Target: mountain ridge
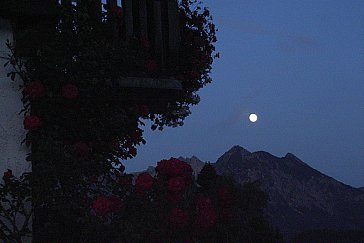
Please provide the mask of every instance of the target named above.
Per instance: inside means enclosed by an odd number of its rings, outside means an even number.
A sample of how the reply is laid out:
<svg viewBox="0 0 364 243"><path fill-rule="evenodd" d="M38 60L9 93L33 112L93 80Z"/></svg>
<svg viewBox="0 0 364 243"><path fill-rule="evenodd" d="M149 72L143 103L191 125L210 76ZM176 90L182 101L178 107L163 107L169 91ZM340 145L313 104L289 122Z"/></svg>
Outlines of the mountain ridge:
<svg viewBox="0 0 364 243"><path fill-rule="evenodd" d="M356 188L339 181L313 168L290 152L281 158L264 151L251 152L239 145L235 145L230 149L219 157L216 162L211 164L215 167L218 174L227 174L231 176L239 183L243 183L256 181L260 181L262 190L266 192L270 199L268 206L265 211L266 216L272 225L278 227L287 239L293 239L295 235L305 231L318 230L360 230L364 228L364 187ZM199 173L205 163L195 156L189 157L179 157L179 159L184 161L191 165L194 171L195 176ZM149 167L147 171L153 174L155 173L154 167Z"/></svg>
<svg viewBox="0 0 364 243"><path fill-rule="evenodd" d="M307 164L291 153L287 153L284 157L277 157L265 151L250 152L244 148L236 145L222 155L214 165L219 174L231 174L237 182L242 183L259 180L261 182L262 188L269 196L270 200L266 213L269 220L272 224L280 228L285 235L291 236L303 230L308 230L321 228L344 229L353 229L364 228L364 217L359 216L364 214L364 193L362 189L352 187L336 180L311 167Z"/></svg>

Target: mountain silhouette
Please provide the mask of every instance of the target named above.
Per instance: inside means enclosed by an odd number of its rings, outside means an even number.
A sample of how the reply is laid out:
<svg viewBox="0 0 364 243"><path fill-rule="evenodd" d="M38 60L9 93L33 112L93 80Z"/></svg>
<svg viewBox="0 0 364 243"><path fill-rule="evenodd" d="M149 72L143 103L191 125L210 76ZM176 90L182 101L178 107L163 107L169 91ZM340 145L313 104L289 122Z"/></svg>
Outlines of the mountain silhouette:
<svg viewBox="0 0 364 243"><path fill-rule="evenodd" d="M305 231L321 229L326 230L364 230L364 192L363 188L354 188L344 184L314 169L292 154L288 152L285 157L280 158L264 151L250 152L242 147L238 146L234 146L220 157L214 165L218 173L231 175L237 182L242 183L256 181L260 181L262 189L269 195L270 201L266 210L267 219L274 225L278 227L287 238L291 238L298 233Z"/></svg>

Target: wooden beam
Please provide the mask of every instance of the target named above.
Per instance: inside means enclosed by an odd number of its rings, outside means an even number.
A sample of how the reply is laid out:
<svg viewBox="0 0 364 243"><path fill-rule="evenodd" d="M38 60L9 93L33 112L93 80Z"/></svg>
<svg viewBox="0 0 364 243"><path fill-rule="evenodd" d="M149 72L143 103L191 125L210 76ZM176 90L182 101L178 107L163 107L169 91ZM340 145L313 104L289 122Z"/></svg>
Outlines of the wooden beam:
<svg viewBox="0 0 364 243"><path fill-rule="evenodd" d="M139 0L139 10L140 28L140 33L142 37L146 38L148 35L148 30L147 23L148 25L147 18L147 5L146 0Z"/></svg>
<svg viewBox="0 0 364 243"><path fill-rule="evenodd" d="M107 0L107 4L110 12L111 10L112 7L116 7L117 5L117 0Z"/></svg>
<svg viewBox="0 0 364 243"><path fill-rule="evenodd" d="M113 22L111 16L113 15L112 10L113 8L117 7L117 0L107 0L106 5L107 3L107 14L108 18L107 20L112 26L113 36L118 36L119 32L118 33L117 23ZM117 38L113 38L113 41L114 47L117 43Z"/></svg>
<svg viewBox="0 0 364 243"><path fill-rule="evenodd" d="M164 55L164 51L162 27L162 19L161 6L161 2L157 0L153 2L154 24L154 31L155 51L156 59L158 60L158 64L159 64L162 70L163 70L165 66L164 63L165 62Z"/></svg>
<svg viewBox="0 0 364 243"><path fill-rule="evenodd" d="M61 4L64 5L71 5L72 4L72 0L61 0Z"/></svg>
<svg viewBox="0 0 364 243"><path fill-rule="evenodd" d="M177 0L168 0L168 18L169 30L168 28L169 36L169 49L169 59L172 61L172 65L174 65L179 62L178 61L178 57L180 41L179 19L178 7L178 3Z"/></svg>
<svg viewBox="0 0 364 243"><path fill-rule="evenodd" d="M125 22L126 38L130 40L134 33L133 24L133 9L132 0L123 0L123 6L125 10Z"/></svg>
<svg viewBox="0 0 364 243"><path fill-rule="evenodd" d="M28 17L32 17L37 18L41 16L48 16L50 17L56 14L55 9L56 4L54 1L46 0L0 0L0 16L3 18L7 18Z"/></svg>
<svg viewBox="0 0 364 243"><path fill-rule="evenodd" d="M136 88L153 89L174 90L178 91L182 91L182 85L180 81L172 79L157 79L145 78L133 77L130 77L126 78L120 78L118 81L120 87L127 88Z"/></svg>

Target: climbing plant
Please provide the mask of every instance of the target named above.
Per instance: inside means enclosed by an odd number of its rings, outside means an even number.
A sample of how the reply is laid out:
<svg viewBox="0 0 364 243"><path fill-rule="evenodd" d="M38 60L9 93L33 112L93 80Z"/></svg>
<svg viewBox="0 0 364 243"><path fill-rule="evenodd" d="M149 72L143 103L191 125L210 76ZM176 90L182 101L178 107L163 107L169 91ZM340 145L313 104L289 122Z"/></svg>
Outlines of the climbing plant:
<svg viewBox="0 0 364 243"><path fill-rule="evenodd" d="M209 76L213 59L217 56L214 45L216 41L215 30L209 11L196 1L181 0L179 4L179 15L181 40L179 65L162 74L150 50L150 40L142 36L134 36L126 41L114 34L115 22L123 23L123 10L119 7L104 5L101 20L96 22L89 13L88 4L57 5L53 16L48 16L46 24L36 24L27 30L31 33L24 42L19 34L15 43L6 42L10 52L6 65L12 65L14 70L7 75L13 80L18 77L22 79L24 126L27 132L24 142L32 148L27 157L33 168L30 178L31 195L26 196L33 201L34 215L33 229L35 239L46 239L55 235L66 234L77 226L82 218L87 218L90 212L87 202L91 188L89 182L102 177L104 183L112 183L113 175L123 173L121 161L136 156L137 152L136 146L146 142L143 138L143 119L151 120L153 129L161 129L165 126L179 126L190 113L190 106L198 103L199 98L196 92L211 80ZM118 79L131 76L145 78L173 78L181 81L183 89L179 95L169 97L168 104L162 111L153 111L152 104L139 93L119 86ZM8 187L5 180L6 195L10 189L17 190L22 187ZM17 233L29 234L29 229Z"/></svg>

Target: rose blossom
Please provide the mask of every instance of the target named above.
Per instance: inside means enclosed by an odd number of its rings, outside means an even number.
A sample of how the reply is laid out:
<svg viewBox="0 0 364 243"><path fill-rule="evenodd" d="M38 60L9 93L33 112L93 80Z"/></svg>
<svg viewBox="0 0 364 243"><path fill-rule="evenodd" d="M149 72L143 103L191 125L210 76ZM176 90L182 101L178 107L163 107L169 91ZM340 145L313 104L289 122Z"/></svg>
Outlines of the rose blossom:
<svg viewBox="0 0 364 243"><path fill-rule="evenodd" d="M137 149L135 147L131 147L129 148L129 152L132 156L136 156L137 154Z"/></svg>
<svg viewBox="0 0 364 243"><path fill-rule="evenodd" d="M148 116L149 112L149 108L145 105L141 105L139 108L139 112L141 116L142 115L144 117Z"/></svg>
<svg viewBox="0 0 364 243"><path fill-rule="evenodd" d="M187 176L191 176L193 171L190 165L185 162L179 160L175 158L172 158L168 160L161 160L161 161L157 163L156 171L157 171L159 175L164 176L183 176L183 177Z"/></svg>
<svg viewBox="0 0 364 243"><path fill-rule="evenodd" d="M196 201L196 205L199 210L201 210L212 207L212 201L210 197L203 196L199 196Z"/></svg>
<svg viewBox="0 0 364 243"><path fill-rule="evenodd" d="M148 60L146 64L146 67L149 73L155 73L157 71L158 67L158 65L156 61L154 60Z"/></svg>
<svg viewBox="0 0 364 243"><path fill-rule="evenodd" d="M25 90L26 94L27 94L32 98L40 98L44 96L45 96L45 88L42 82L37 80L33 81L32 81L26 84Z"/></svg>
<svg viewBox="0 0 364 243"><path fill-rule="evenodd" d="M141 38L141 42L142 46L145 50L149 50L150 48L150 42L148 38L144 36L142 37Z"/></svg>
<svg viewBox="0 0 364 243"><path fill-rule="evenodd" d="M232 220L234 216L233 212L231 208L223 208L221 212L221 217L222 221L227 222L231 221Z"/></svg>
<svg viewBox="0 0 364 243"><path fill-rule="evenodd" d="M198 72L194 70L193 71L192 70L190 74L193 79L198 79L200 76L199 72Z"/></svg>
<svg viewBox="0 0 364 243"><path fill-rule="evenodd" d="M13 170L7 169L6 173L5 171L3 176L4 180L9 179L13 176L12 171Z"/></svg>
<svg viewBox="0 0 364 243"><path fill-rule="evenodd" d="M220 188L218 191L219 198L221 202L224 206L230 206L233 202L234 198L233 195L228 189L224 188Z"/></svg>
<svg viewBox="0 0 364 243"><path fill-rule="evenodd" d="M98 182L98 177L95 175L92 176L88 178L89 182L94 183Z"/></svg>
<svg viewBox="0 0 364 243"><path fill-rule="evenodd" d="M120 211L123 206L123 200L113 195L109 196L105 196L104 194L100 194L94 201L92 205L92 208L96 215L100 216L104 216L110 213L116 212Z"/></svg>
<svg viewBox="0 0 364 243"><path fill-rule="evenodd" d="M188 223L188 215L186 212L179 208L173 208L167 215L167 220L168 226L174 229L177 229L185 227Z"/></svg>
<svg viewBox="0 0 364 243"><path fill-rule="evenodd" d="M123 9L119 6L113 6L111 9L111 10L117 17L121 18L123 15Z"/></svg>
<svg viewBox="0 0 364 243"><path fill-rule="evenodd" d="M205 231L216 225L217 221L217 214L214 208L210 207L199 211L199 213L194 224L196 230L204 232Z"/></svg>
<svg viewBox="0 0 364 243"><path fill-rule="evenodd" d="M120 144L118 139L116 138L114 139L112 139L109 143L109 147L112 149L119 149Z"/></svg>
<svg viewBox="0 0 364 243"><path fill-rule="evenodd" d="M125 171L125 167L121 162L120 165L119 169L118 169L120 173L123 173Z"/></svg>
<svg viewBox="0 0 364 243"><path fill-rule="evenodd" d="M79 93L77 86L76 86L72 84L67 84L63 86L62 91L62 96L67 99L74 99L78 97Z"/></svg>
<svg viewBox="0 0 364 243"><path fill-rule="evenodd" d="M30 115L30 116L25 117L24 122L24 128L27 130L35 130L41 127L42 125L42 121L39 117L34 115Z"/></svg>
<svg viewBox="0 0 364 243"><path fill-rule="evenodd" d="M154 179L148 172L144 172L140 174L139 174L136 180L136 187L137 189L142 191L146 191L151 189L154 183Z"/></svg>
<svg viewBox="0 0 364 243"><path fill-rule="evenodd" d="M126 176L123 176L117 180L117 184L122 185L120 186L125 186L133 184L132 183L132 178L130 176L124 175Z"/></svg>
<svg viewBox="0 0 364 243"><path fill-rule="evenodd" d="M139 131L134 131L130 136L133 142L134 140L136 142L141 140L141 132Z"/></svg>
<svg viewBox="0 0 364 243"><path fill-rule="evenodd" d="M90 147L84 142L80 142L82 141L78 142L74 145L74 147L79 156L83 156L87 155L90 151Z"/></svg>
<svg viewBox="0 0 364 243"><path fill-rule="evenodd" d="M110 211L113 212L118 212L122 209L123 205L123 200L120 198L113 195L112 195L108 197L110 205Z"/></svg>
<svg viewBox="0 0 364 243"><path fill-rule="evenodd" d="M111 212L110 207L110 201L108 197L107 198L104 194L100 194L95 200L92 205L92 209L93 209L96 215L100 216L104 216L107 214Z"/></svg>
<svg viewBox="0 0 364 243"><path fill-rule="evenodd" d="M185 188L186 187L185 180L183 177L174 177L176 178L171 178L168 182L168 189L169 191L174 193L178 193L182 192Z"/></svg>
<svg viewBox="0 0 364 243"><path fill-rule="evenodd" d="M178 204L182 201L182 197L183 198L181 194L179 193L168 192L166 196L167 200L171 203L174 204Z"/></svg>

